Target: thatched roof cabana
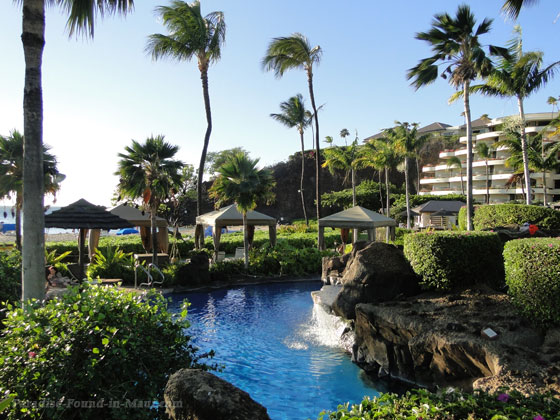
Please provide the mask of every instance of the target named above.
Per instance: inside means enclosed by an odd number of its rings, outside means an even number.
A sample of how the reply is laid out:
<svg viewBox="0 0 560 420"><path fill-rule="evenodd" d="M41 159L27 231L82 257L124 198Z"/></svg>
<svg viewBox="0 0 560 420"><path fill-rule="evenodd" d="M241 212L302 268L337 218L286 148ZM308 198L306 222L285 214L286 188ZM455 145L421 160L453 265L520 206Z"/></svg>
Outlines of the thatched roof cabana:
<svg viewBox="0 0 560 420"><path fill-rule="evenodd" d="M79 251L79 276L83 278L83 272L85 248L85 238L87 229L117 229L127 227L134 227L129 222L106 210L101 206L94 205L83 199L77 201L52 213L45 216L45 227L49 228L52 227L68 229L79 229L78 245Z"/></svg>

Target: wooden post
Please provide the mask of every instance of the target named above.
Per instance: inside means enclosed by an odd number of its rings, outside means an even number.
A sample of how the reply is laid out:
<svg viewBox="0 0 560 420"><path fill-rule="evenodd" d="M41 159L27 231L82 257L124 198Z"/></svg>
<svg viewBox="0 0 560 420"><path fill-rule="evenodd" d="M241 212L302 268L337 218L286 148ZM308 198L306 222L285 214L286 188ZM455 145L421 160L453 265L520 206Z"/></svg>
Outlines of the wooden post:
<svg viewBox="0 0 560 420"><path fill-rule="evenodd" d="M86 233L87 229L80 229L79 232L78 244L79 248L79 256L78 260L79 272L79 276L78 280L81 281L84 277L84 270L85 248L85 241Z"/></svg>
<svg viewBox="0 0 560 420"><path fill-rule="evenodd" d="M324 242L324 228L323 226L319 226L318 229L318 248L319 250L323 250L325 249Z"/></svg>

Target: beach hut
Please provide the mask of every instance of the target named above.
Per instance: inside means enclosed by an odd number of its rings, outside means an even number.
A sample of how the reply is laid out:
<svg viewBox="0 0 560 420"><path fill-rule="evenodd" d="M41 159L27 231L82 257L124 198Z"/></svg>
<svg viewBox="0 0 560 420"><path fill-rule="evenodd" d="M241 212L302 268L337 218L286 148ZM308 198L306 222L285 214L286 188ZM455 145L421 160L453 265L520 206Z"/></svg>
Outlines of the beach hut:
<svg viewBox="0 0 560 420"><path fill-rule="evenodd" d="M89 229L102 229L106 230L133 227L129 222L111 213L101 206L94 205L83 199L77 201L50 214L45 215L45 227L50 228L79 229L78 243L79 255L78 263L79 269L79 279L83 278L83 272L85 252L85 240L86 234Z"/></svg>
<svg viewBox="0 0 560 420"><path fill-rule="evenodd" d="M318 223L319 235L319 248L324 250L324 231L325 227L340 228L342 233L347 229L367 230L368 234L368 238L371 242L375 240L375 229L379 227L389 227L391 238L394 238L394 229L396 225L396 221L383 215L359 206L353 207L323 218L319 219Z"/></svg>
<svg viewBox="0 0 560 420"><path fill-rule="evenodd" d="M214 229L212 233L215 251L215 258L216 260L219 249L221 233L221 228L229 226L243 226L243 217L234 203L232 205L207 213L196 218L195 239L195 244L200 244L203 237L204 226L210 226ZM253 239L255 226L269 226L269 233L270 243L274 246L276 242L276 219L272 217L256 211L249 211L247 214L249 245L251 245Z"/></svg>

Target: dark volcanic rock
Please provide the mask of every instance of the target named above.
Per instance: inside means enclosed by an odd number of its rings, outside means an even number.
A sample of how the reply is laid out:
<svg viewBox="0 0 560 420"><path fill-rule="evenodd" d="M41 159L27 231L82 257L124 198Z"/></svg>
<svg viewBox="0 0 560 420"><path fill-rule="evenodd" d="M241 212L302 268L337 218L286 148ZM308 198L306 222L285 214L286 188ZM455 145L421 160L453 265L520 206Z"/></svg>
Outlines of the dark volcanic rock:
<svg viewBox="0 0 560 420"><path fill-rule="evenodd" d="M355 319L355 306L359 303L370 303L381 302L394 299L399 295L410 296L420 293L420 288L418 282L418 278L411 268L402 251L392 245L376 242L370 243L358 243L347 264L341 281L343 286L333 304L333 309L335 313L347 319Z"/></svg>
<svg viewBox="0 0 560 420"><path fill-rule="evenodd" d="M208 372L198 369L181 369L170 377L165 390L166 413L174 420L270 420L266 408L254 401L249 394L218 377Z"/></svg>

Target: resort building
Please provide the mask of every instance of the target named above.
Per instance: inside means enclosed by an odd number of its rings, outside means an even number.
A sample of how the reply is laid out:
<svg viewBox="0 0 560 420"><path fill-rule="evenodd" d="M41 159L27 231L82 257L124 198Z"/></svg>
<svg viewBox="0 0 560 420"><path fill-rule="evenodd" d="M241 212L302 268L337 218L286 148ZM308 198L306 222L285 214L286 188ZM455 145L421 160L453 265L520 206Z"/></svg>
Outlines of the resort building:
<svg viewBox="0 0 560 420"><path fill-rule="evenodd" d="M502 203L514 200L523 200L524 190L521 179L515 182L514 169L506 165L506 159L510 156L508 148L504 146L497 146L496 143L504 138L503 126L506 121L517 116L493 119L483 117L472 122L473 132L473 197L475 201L484 203L486 199L486 165L488 165L489 191L490 203ZM435 195L460 194L466 190L466 146L465 125L454 127L445 127L445 135L462 135L459 139L460 147L453 149L444 150L439 153L440 162L435 165L427 165L423 167L420 182L420 195ZM543 130L552 131L546 128L553 118L558 116L558 112L526 113L526 130L527 136L533 136ZM560 175L556 170L546 174L547 202L557 201L560 197ZM531 181L533 200L542 202L544 198L542 172L531 172ZM476 143L484 142L489 146L490 156L487 161L479 156L475 149ZM558 136L552 138L544 133L544 142L560 141ZM451 157L456 157L460 160L460 164L450 162Z"/></svg>

